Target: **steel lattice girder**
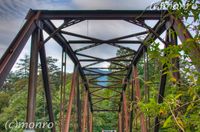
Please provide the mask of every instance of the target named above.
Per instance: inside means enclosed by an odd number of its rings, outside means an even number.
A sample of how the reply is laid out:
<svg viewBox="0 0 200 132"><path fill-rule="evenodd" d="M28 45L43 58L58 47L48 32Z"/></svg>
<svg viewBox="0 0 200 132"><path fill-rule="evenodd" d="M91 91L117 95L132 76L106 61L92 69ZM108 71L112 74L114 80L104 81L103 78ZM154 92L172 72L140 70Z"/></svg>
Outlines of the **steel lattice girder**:
<svg viewBox="0 0 200 132"><path fill-rule="evenodd" d="M106 43L110 45L120 48L124 47L117 45L122 43L131 44L141 44L138 50L134 54L132 60L123 60L126 61L130 61L130 65L126 66L118 64L120 66L116 68L110 68L117 70L124 70L128 72L124 76L124 81L117 77L111 76L111 77L116 79L115 81L121 82L123 84L122 89L125 90L127 86L127 81L129 80L132 70L133 65L136 65L138 61L142 55L145 48L150 44L149 40L153 41L158 39L165 44L169 43L163 40L159 36L166 30L167 26L165 25L167 21L171 20L170 21L176 32L180 32L180 29L177 29L177 23L181 23L181 21L175 19L166 13L168 11L161 11L153 10L145 11L141 10L129 11L114 11L110 10L82 11L60 11L38 10L30 10L26 18L27 20L25 24L12 42L8 49L3 56L0 61L0 86L2 86L5 79L11 69L26 43L30 36L36 28L44 29L49 35L49 37L41 43L40 49L51 37L61 46L71 59L74 63L78 67L80 75L83 81L84 86L88 92L88 98L90 105L91 111L93 111L92 106L91 95L89 91L89 81L94 81L98 78L109 74L105 74L95 73L97 77L87 79L84 70L109 69L104 67L89 67L103 61L109 61L116 65L113 61L124 61L121 59L112 58L108 59L103 59L96 57L90 56L89 59L85 59L79 60L77 56L80 54L76 52L71 48L70 43L75 44L84 44L91 43L93 46L85 47L78 50L84 50L90 48L95 47L103 43ZM146 28L149 31L145 32L142 32L108 40L102 40L90 37L63 31L63 28L79 23L85 20L124 20L133 24ZM139 34L148 34L143 41L126 41L121 39L133 37L132 36ZM81 38L89 39L87 40L79 40L67 41L63 34L67 34ZM145 20L159 20L157 24L152 28L144 23ZM49 20L64 20L64 23L58 28ZM97 61L97 62L87 66L81 67L80 61ZM183 34L179 34L182 42L186 39ZM38 21L40 21L42 26L38 25ZM191 35L187 35L187 39L191 37ZM164 89L162 86L160 90ZM121 95L121 102L123 99ZM171 21L174 20L175 24ZM182 28L185 29L183 25Z"/></svg>
<svg viewBox="0 0 200 132"><path fill-rule="evenodd" d="M168 12L165 10L125 10L76 10L72 11L68 10L69 11L63 10L56 11L50 10L30 10L26 18L28 18L39 11L40 13L40 19L47 19L56 20L63 19L61 20L68 19L78 19L97 20L117 20L134 19L153 20L157 19L158 20L164 16Z"/></svg>
<svg viewBox="0 0 200 132"><path fill-rule="evenodd" d="M28 27L24 27L25 31L21 31L13 42L9 49L12 49L12 46L15 47L17 42L22 45L22 41L16 41L17 38L25 39L23 45L25 45L25 41L27 41L29 37L32 32L33 28L30 29L29 27L33 27L35 25L34 29L38 25L33 22L36 20L41 20L43 26L38 28L43 28L50 36L43 42L45 43L51 38L53 38L57 43L61 45L63 49L67 52L69 56L76 66L77 65L78 65L80 74L83 80L86 89L89 90L89 84L87 83L87 79L85 75L78 59L75 53L70 46L68 41L63 37L61 30L63 28L80 22L83 20L101 20L114 20L112 19L119 20L130 20L134 19L151 20L155 20L153 19L159 20L162 16L162 15L167 13L167 11L56 11L34 10L30 10L27 16L27 21ZM71 33L68 33L68 34L83 38L89 39L92 43L97 43L98 40L98 44L105 43L111 44L113 46L118 46L120 45L115 45L111 43L131 43L129 41L121 41L119 40L123 39L143 34L147 33L149 32L141 32L134 34L120 37L108 40L101 40L89 37ZM56 28L50 20L55 20L53 19L60 20L65 20L63 24L58 28ZM102 62L103 61L109 61L115 64L121 65L122 66L126 69L127 68L122 65L117 63L112 62L114 61L118 61L120 60L115 60L115 58L107 59L107 60L99 58L100 59L98 63ZM16 60L16 58L14 58L14 60L8 62L12 62L12 64L7 63L11 66L8 68L6 68L6 72L7 71L3 77L4 78L8 72L9 71ZM2 61L2 60L6 58L8 54L7 52L2 59L1 64L7 64L3 62ZM91 107L91 112L92 110L92 106L90 94L88 94ZM113 75L111 74L99 74L100 76L105 75ZM91 61L93 60L89 60L86 59L82 61ZM23 33L28 36L21 36L22 34ZM4 79L1 79L2 85L4 80ZM20 51L17 54L16 56L20 55ZM129 73L128 71L128 76L125 78L129 78ZM123 49L123 46L118 47ZM136 41L132 42L132 43L136 43ZM136 52L136 58L138 55L137 54ZM123 60L126 61L131 61L129 60ZM118 77L114 77L112 78L116 78ZM82 43L81 41L78 42ZM84 40L83 43L85 43ZM22 50L23 46L22 48L20 50ZM139 18L137 17L140 16ZM67 32L62 32L65 33ZM42 47L43 43L41 46Z"/></svg>

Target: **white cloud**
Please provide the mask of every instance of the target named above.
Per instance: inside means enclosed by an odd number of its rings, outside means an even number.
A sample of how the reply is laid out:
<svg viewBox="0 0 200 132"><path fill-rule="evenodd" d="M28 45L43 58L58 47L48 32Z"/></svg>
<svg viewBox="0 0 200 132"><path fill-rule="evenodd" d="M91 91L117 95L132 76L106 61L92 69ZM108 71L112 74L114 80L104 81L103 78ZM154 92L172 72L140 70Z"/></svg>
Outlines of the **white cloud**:
<svg viewBox="0 0 200 132"><path fill-rule="evenodd" d="M144 9L148 6L152 4L154 2L159 0L73 0L73 2L72 3L80 9L106 9L110 10L111 9L120 10L118 9L123 10L128 10L126 9L133 10L140 10Z"/></svg>
<svg viewBox="0 0 200 132"><path fill-rule="evenodd" d="M0 0L0 18L1 16L0 25L0 58L7 47L8 47L25 21L24 19L26 14L30 8L35 9L61 10L96 10L100 9L115 10L135 10L144 9L153 2L158 0L151 0L153 1L146 0L140 1L142 0L28 0L30 1L24 0ZM89 25L88 29L86 21L71 27L67 28L67 31L69 31L98 38L105 39L109 39L124 35L127 35L135 32L139 28L132 25L123 21L89 21ZM96 56L100 56L107 59L107 56L113 56L116 52L116 48L114 51L109 45L102 45L94 49L87 50L85 53L92 54ZM55 46L49 42L47 48L47 53L53 55L53 57L58 58L60 57L60 48ZM21 54L19 58L24 56L24 54L28 54L30 52L30 48L26 46ZM71 72L74 68L70 66L74 65L69 60L69 66L67 70ZM108 64L104 63L103 66L108 66ZM72 37L68 37L69 39L73 39ZM57 24L61 22L56 22ZM77 44L77 48L79 48Z"/></svg>

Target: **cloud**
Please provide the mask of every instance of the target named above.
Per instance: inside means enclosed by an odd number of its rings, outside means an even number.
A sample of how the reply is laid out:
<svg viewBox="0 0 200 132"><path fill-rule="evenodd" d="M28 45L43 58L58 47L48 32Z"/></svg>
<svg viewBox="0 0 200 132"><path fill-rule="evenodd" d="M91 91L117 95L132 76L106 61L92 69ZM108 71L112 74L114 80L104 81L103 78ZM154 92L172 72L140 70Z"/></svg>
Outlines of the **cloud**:
<svg viewBox="0 0 200 132"><path fill-rule="evenodd" d="M116 0L0 0L0 15L1 19L0 24L0 57L2 56L6 49L12 41L21 27L25 21L24 19L27 13L30 8L35 9L61 10L96 10L100 9L115 10L135 10L144 9L153 2L157 1L155 0L150 1L148 0ZM86 21L68 28L65 30L69 31L102 39L109 39L133 33L137 30L139 30L139 28L128 23L123 21L88 21L88 27L87 25L87 21ZM86 54L92 54L95 56L100 56L104 58L115 55L117 49L115 47L114 49L107 45L102 45L92 49L85 51ZM53 46L52 42L48 42L47 53L51 54L56 58L60 57L60 51L59 47ZM29 53L30 48L29 47L25 47L20 57L23 57L25 53ZM81 48L80 44L75 46L71 46L74 48ZM61 23L57 20L56 25L58 25ZM68 39L73 39L75 38L67 36ZM106 66L109 64L107 63L100 65ZM72 62L69 62L69 65L72 66ZM69 68L68 71L72 71L73 70Z"/></svg>
<svg viewBox="0 0 200 132"><path fill-rule="evenodd" d="M145 8L153 3L154 2L159 0L73 0L73 3L77 8L82 9L96 9L94 10L101 9L107 9L112 10L110 9L121 10L141 10L145 9Z"/></svg>
<svg viewBox="0 0 200 132"><path fill-rule="evenodd" d="M2 56L5 51L8 47L9 45L12 41L16 35L18 30L20 29L21 25L18 23L22 23L23 20L21 19L15 19L14 21L10 20L12 21L6 21L8 20L1 19L0 24L0 51L1 49L0 53L0 57Z"/></svg>
<svg viewBox="0 0 200 132"><path fill-rule="evenodd" d="M61 9L66 10L71 9L74 7L70 6L70 1L68 0L0 0L0 19L1 17L0 24L0 57L1 57L20 29L23 25L25 21L24 19L27 13L30 8L35 9Z"/></svg>

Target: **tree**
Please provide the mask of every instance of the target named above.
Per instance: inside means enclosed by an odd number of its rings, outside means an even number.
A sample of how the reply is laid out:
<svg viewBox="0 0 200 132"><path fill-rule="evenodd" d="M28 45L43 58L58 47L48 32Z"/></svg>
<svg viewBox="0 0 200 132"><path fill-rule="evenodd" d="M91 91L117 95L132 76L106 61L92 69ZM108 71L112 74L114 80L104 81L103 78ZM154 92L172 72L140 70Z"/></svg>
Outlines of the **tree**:
<svg viewBox="0 0 200 132"><path fill-rule="evenodd" d="M17 74L19 78L27 78L29 74L29 68L30 56L26 54L24 57L25 58L20 59L19 62L18 64L17 62L17 68L18 68L16 72L16 74Z"/></svg>

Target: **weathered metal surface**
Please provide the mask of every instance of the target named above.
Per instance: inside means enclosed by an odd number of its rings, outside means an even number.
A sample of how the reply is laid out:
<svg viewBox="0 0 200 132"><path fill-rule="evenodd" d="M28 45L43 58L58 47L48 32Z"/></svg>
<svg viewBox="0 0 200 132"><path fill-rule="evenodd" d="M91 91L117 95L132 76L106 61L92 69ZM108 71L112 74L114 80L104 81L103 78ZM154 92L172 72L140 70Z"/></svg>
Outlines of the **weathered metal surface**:
<svg viewBox="0 0 200 132"><path fill-rule="evenodd" d="M28 94L27 107L27 111L26 122L29 124L33 122L35 122L35 117L36 101L36 96L37 80L38 63L38 46L40 43L40 34L41 30L38 28L37 28L33 31L31 43L31 48L30 65L29 79L28 88ZM34 129L32 128L27 128L30 129Z"/></svg>
<svg viewBox="0 0 200 132"><path fill-rule="evenodd" d="M133 71L134 80L135 88L135 96L137 104L141 99L140 86L140 84L138 76L137 66L134 66ZM147 132L146 124L145 119L144 113L141 112L140 117L141 131L142 132ZM138 109L140 112L139 108Z"/></svg>
<svg viewBox="0 0 200 132"><path fill-rule="evenodd" d="M32 33L36 27L36 21L39 16L39 12L36 14L32 14L30 17L18 33L17 35L8 48L4 54L1 58L0 63L0 86L1 88L7 76L14 64L21 52L29 38Z"/></svg>
<svg viewBox="0 0 200 132"><path fill-rule="evenodd" d="M70 120L72 108L73 102L73 100L75 96L75 89L77 84L76 80L77 82L78 70L78 66L75 66L74 71L72 78L71 88L69 98L69 102L68 103L66 116L65 127L64 132L69 132Z"/></svg>
<svg viewBox="0 0 200 132"><path fill-rule="evenodd" d="M126 10L120 10L116 11L112 10L92 10L94 11L89 10L85 10L69 11L63 10L58 11L44 10L39 10L41 11L41 15L40 18L43 19L65 19L69 18L78 19L85 19L92 20L90 19L96 20L100 20L98 19L105 20L111 20L116 19L114 20L131 19L137 19L138 17L142 19L152 20L156 19L159 20L161 16L166 14L168 12L165 10L145 10L147 11L141 10L134 10L130 11ZM33 13L37 12L37 10L30 10L29 15L28 13L27 18Z"/></svg>
<svg viewBox="0 0 200 132"><path fill-rule="evenodd" d="M129 123L129 117L126 97L125 92L128 82L131 77L131 73L133 72L136 102L141 99L139 82L138 78L136 65L143 54L145 54L147 46L151 44L151 42L156 40L157 38L167 46L170 43L177 43L177 38L173 38L168 33L166 41L159 36L167 29L173 27L182 42L192 38L191 34L187 30L181 20L171 16L166 17L167 11L142 11L138 10L134 11L114 11L110 10L82 11L63 11L35 10L31 10L27 16L27 21L9 47L0 61L0 86L2 86L5 79L26 43L30 35L33 34L32 40L31 61L29 83L27 122L34 122L37 73L37 65L38 61L36 56L40 51L40 57L42 66L42 70L45 92L47 102L50 122L54 122L51 94L49 83L48 72L44 44L52 38L59 44L72 60L76 67L73 75L70 95L66 118L65 131L69 132L69 128L72 106L76 88L77 94L76 106L78 115L77 117L78 131L81 131L81 126L82 125L82 132L87 128L91 132L92 130L92 112L120 112L119 117L119 131L128 131L132 129L132 123L133 114L131 110L130 121ZM106 40L103 40L88 36L62 30L67 27L86 20L124 20L128 22L147 29L147 31L139 32ZM121 56L106 59L84 54L79 52L96 47L105 43L111 46L133 52L129 55ZM95 109L93 111L93 105L105 100L116 99L117 95L109 97L102 97L97 94L97 92L103 89L108 89L120 94L120 99L121 103L118 110L114 109L101 109L95 105ZM85 89L86 95L84 98L83 121L81 124L81 107L80 100L78 72L81 77L81 81ZM164 94L166 79L166 73L161 76L158 99L158 103L162 103ZM194 50L194 53L190 53L191 57L194 62L200 58L199 55L200 48L195 42L191 45ZM109 62L117 66L116 68L98 67L94 67L98 64L104 62ZM141 130L143 132L147 132L146 128L144 114L140 114ZM142 41L126 40L125 39L147 34L146 38ZM159 20L157 24L152 28L143 22L146 20ZM40 42L40 33L44 29L49 35L43 42ZM124 44L140 44L140 48L136 51L125 46ZM71 47L72 44L92 44L75 50L74 51ZM50 20L64 20L64 22L57 28ZM63 35L63 34L80 38L81 39L68 41ZM110 69L115 70L110 73L102 73L97 71L101 69ZM114 79L111 81L99 81L98 79L104 76ZM155 120L155 131L159 130L158 117ZM144 79L147 80L147 62L144 66L145 74ZM178 62L177 58L172 60L175 65L175 68L179 68ZM180 76L179 72L174 72L174 77L178 80ZM100 82L111 83L110 85L104 86L100 84ZM82 62L88 62L91 63L81 67ZM145 95L148 94L147 87L145 84ZM38 22L39 19L43 24L43 28ZM76 56L87 57L84 59L80 59ZM133 92L130 99L133 101ZM164 25L169 22L168 27ZM124 62L129 63L128 65L123 64ZM55 132L55 128L52 128L52 131ZM91 98L91 96L96 96L96 98ZM198 71L200 69L197 64ZM89 89L93 89L92 93ZM122 91L117 91L121 88ZM149 98L146 95L145 99ZM127 57L130 59L123 59ZM165 65L163 67L165 70Z"/></svg>
<svg viewBox="0 0 200 132"><path fill-rule="evenodd" d="M51 91L49 79L48 73L48 69L47 65L46 56L45 48L43 47L41 47L39 51L40 55L40 57L42 72L43 82L45 93L47 104L48 113L49 117L49 121L54 124L51 130L52 132L56 132L55 125L56 125L55 123L53 109L52 104L52 100Z"/></svg>

